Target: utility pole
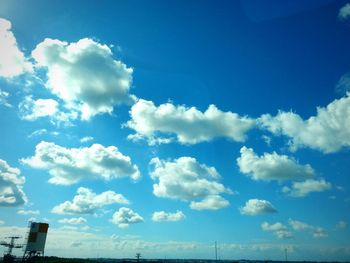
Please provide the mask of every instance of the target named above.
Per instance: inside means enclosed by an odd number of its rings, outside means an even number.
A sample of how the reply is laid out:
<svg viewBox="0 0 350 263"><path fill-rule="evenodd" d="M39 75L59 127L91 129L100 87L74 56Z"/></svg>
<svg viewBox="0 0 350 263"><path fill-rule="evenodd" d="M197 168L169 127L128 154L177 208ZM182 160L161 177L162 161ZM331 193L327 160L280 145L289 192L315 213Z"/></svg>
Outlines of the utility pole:
<svg viewBox="0 0 350 263"><path fill-rule="evenodd" d="M217 263L217 241L215 241L215 260Z"/></svg>
<svg viewBox="0 0 350 263"><path fill-rule="evenodd" d="M285 250L285 259L286 263L288 260L287 251L288 251L286 247Z"/></svg>

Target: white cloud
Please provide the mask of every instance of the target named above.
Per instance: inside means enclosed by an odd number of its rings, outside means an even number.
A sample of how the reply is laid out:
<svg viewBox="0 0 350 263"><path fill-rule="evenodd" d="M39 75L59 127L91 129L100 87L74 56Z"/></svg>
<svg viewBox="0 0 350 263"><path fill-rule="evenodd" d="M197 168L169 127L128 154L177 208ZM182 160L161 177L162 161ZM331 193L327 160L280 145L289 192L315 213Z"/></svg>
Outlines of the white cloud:
<svg viewBox="0 0 350 263"><path fill-rule="evenodd" d="M73 201L66 201L56 206L52 209L52 213L61 214L94 214L96 211L104 206L112 204L127 204L130 202L122 195L116 193L112 191L106 191L99 194L94 193L91 189L80 187L77 191L77 195L73 197Z"/></svg>
<svg viewBox="0 0 350 263"><path fill-rule="evenodd" d="M207 195L203 200L197 201L191 201L190 206L191 209L198 210L216 210L224 208L230 205L229 201L223 198L222 196L218 195Z"/></svg>
<svg viewBox="0 0 350 263"><path fill-rule="evenodd" d="M289 239L293 238L293 235L290 231L286 230L275 230L277 231L273 231L273 234L279 239Z"/></svg>
<svg viewBox="0 0 350 263"><path fill-rule="evenodd" d="M12 105L8 103L7 98L8 100L9 94L10 93L1 90L0 88L0 105L2 105L8 107L12 107Z"/></svg>
<svg viewBox="0 0 350 263"><path fill-rule="evenodd" d="M38 129L40 130L35 130L35 131L28 135L28 138L36 137L37 136L41 136L47 134L53 136L58 136L60 133L56 131L49 132L47 129Z"/></svg>
<svg viewBox="0 0 350 263"><path fill-rule="evenodd" d="M314 229L313 232L313 237L316 238L321 238L328 237L328 232L324 229L320 227L318 227Z"/></svg>
<svg viewBox="0 0 350 263"><path fill-rule="evenodd" d="M23 53L18 47L16 39L14 35L11 31L11 25L10 21L6 20L7 19L0 18L0 77L11 78L22 74L26 72L32 72L32 63L28 62Z"/></svg>
<svg viewBox="0 0 350 263"><path fill-rule="evenodd" d="M346 222L341 220L342 221L339 221L336 225L336 229L345 229L347 227L347 223Z"/></svg>
<svg viewBox="0 0 350 263"><path fill-rule="evenodd" d="M275 151L271 154L265 152L264 155L259 157L252 148L248 148L244 146L240 149L241 156L237 159L237 163L242 173L247 175L254 180L276 180L280 181L285 180L293 180L306 178L314 176L315 172L309 164L303 165L300 164L295 160L285 155L278 155Z"/></svg>
<svg viewBox="0 0 350 263"><path fill-rule="evenodd" d="M132 224L140 223L144 221L142 217L138 214L129 208L123 207L114 213L111 221L112 223L117 225L120 228L125 228Z"/></svg>
<svg viewBox="0 0 350 263"><path fill-rule="evenodd" d="M33 100L32 96L26 96L23 101L19 103L19 110L21 119L28 121L34 121L40 118L47 117L51 119L51 123L59 125L62 123L66 125L70 125L72 120L77 119L78 115L75 111L64 112L59 110L59 104L56 100L52 99L41 99Z"/></svg>
<svg viewBox="0 0 350 263"><path fill-rule="evenodd" d="M40 211L38 210L26 210L20 209L22 210L19 210L18 209L17 214L24 215L39 215L40 213Z"/></svg>
<svg viewBox="0 0 350 263"><path fill-rule="evenodd" d="M279 222L278 222L274 224L270 224L266 222L261 223L261 227L263 231L272 232L277 238L282 239L288 239L293 237L292 233L288 230L286 226Z"/></svg>
<svg viewBox="0 0 350 263"><path fill-rule="evenodd" d="M339 94L343 95L350 91L350 73L346 73L348 74L344 74L339 80L336 86L336 90ZM349 6L350 8L350 3Z"/></svg>
<svg viewBox="0 0 350 263"><path fill-rule="evenodd" d="M56 114L58 111L58 103L56 100L50 99L43 99L33 100L31 96L28 96L24 98L24 99L19 105L19 109L21 113L21 118L25 120L32 121L42 117L52 116Z"/></svg>
<svg viewBox="0 0 350 263"><path fill-rule="evenodd" d="M350 3L348 3L346 4L340 8L338 15L338 18L341 20L345 20L349 18L350 16Z"/></svg>
<svg viewBox="0 0 350 263"><path fill-rule="evenodd" d="M87 220L85 218L81 217L76 217L78 218L72 217L74 218L64 218L57 221L60 223L66 224L65 223L76 225L81 224L83 224L87 222Z"/></svg>
<svg viewBox="0 0 350 263"><path fill-rule="evenodd" d="M86 137L81 138L80 141L82 143L90 142L90 141L94 140L94 138L90 136L86 136Z"/></svg>
<svg viewBox="0 0 350 263"><path fill-rule="evenodd" d="M341 186L337 185L339 186L335 186L336 190L343 192L345 191L345 188Z"/></svg>
<svg viewBox="0 0 350 263"><path fill-rule="evenodd" d="M0 221L0 226L5 224L5 221L1 220Z"/></svg>
<svg viewBox="0 0 350 263"><path fill-rule="evenodd" d="M23 204L27 202L27 198L23 190L23 186L25 182L24 176L21 176L21 172L18 168L14 168L10 167L6 161L0 159L0 206L18 206Z"/></svg>
<svg viewBox="0 0 350 263"><path fill-rule="evenodd" d="M161 222L165 221L168 222L172 222L179 221L185 219L185 216L183 212L182 211L178 211L174 213L168 213L164 211L155 211L152 216L152 220L156 222Z"/></svg>
<svg viewBox="0 0 350 263"><path fill-rule="evenodd" d="M290 138L289 144L291 149L293 151L303 147L307 147L318 150L325 153L331 153L339 151L343 148L350 146L350 99L349 93L344 97L334 101L329 104L325 108L321 107L317 107L317 115L304 120L298 115L292 112L285 112L281 111L274 117L269 114L262 115L259 121L262 127L277 135L284 135Z"/></svg>
<svg viewBox="0 0 350 263"><path fill-rule="evenodd" d="M301 182L293 182L291 188L286 186L281 191L293 197L304 197L313 192L322 192L331 189L332 186L331 183L327 182L323 179L317 180L312 179L308 179L308 180Z"/></svg>
<svg viewBox="0 0 350 263"><path fill-rule="evenodd" d="M150 173L151 178L155 181L159 181L153 185L153 192L155 196L168 198L191 202L190 207L197 210L208 209L217 209L225 207L229 205L229 202L221 197L220 194L225 193L231 194L232 191L219 182L220 176L214 167L209 167L204 164L199 164L195 158L187 157L183 157L170 161L165 161L157 158L153 158L150 163L154 168Z"/></svg>
<svg viewBox="0 0 350 263"><path fill-rule="evenodd" d="M245 206L240 208L240 213L246 215L250 215L252 216L264 214L276 213L277 211L275 208L269 201L265 200L253 199L249 199L245 204Z"/></svg>
<svg viewBox="0 0 350 263"><path fill-rule="evenodd" d="M327 237L328 235L327 231L324 228L316 226L310 225L306 223L296 220L289 219L288 222L291 227L296 231L304 231L309 230L314 238L318 238Z"/></svg>
<svg viewBox="0 0 350 263"><path fill-rule="evenodd" d="M297 220L289 219L288 221L289 225L294 229L292 230L301 231L309 229L313 229L313 226L307 224L303 222Z"/></svg>
<svg viewBox="0 0 350 263"><path fill-rule="evenodd" d="M212 243L192 241L172 241L162 240L158 242L150 240L144 240L137 236L108 234L108 232L102 231L94 231L99 229L68 228L64 227L56 228L50 225L49 233L45 248L45 254L55 256L70 258L80 258L82 254L87 258L96 258L98 252L100 257L107 258L115 258L116 252L126 258L133 258L137 252L148 258L164 258L164 254L169 258L177 259L180 253L183 259L192 259L198 256L203 259L212 257L214 249ZM256 259L263 258L268 254L271 260L279 261L286 248L288 248L288 254L295 259L314 261L325 261L325 259L341 261L346 261L350 247L347 245L328 244L325 246L317 244L304 244L301 242L279 242L261 241L256 243L252 242L246 243L220 243L218 249L218 256L222 258L247 258ZM10 232L14 235L25 236L28 229L26 227L0 226L0 239L3 240ZM20 250L14 250L15 255L22 256Z"/></svg>
<svg viewBox="0 0 350 263"><path fill-rule="evenodd" d="M49 90L65 102L68 108L72 108L81 112L81 119L87 120L98 114L105 113L111 114L115 105L122 104L129 104L135 101L134 96L129 94L130 86L131 88L133 70L120 61L113 59L112 51L107 45L101 44L91 39L87 38L82 39L74 43L69 43L48 38L36 46L32 53L33 58L36 60L38 66L46 67L48 80L46 85Z"/></svg>
<svg viewBox="0 0 350 263"><path fill-rule="evenodd" d="M261 137L267 145L267 146L271 146L271 144L272 138L266 135L262 135L262 137Z"/></svg>
<svg viewBox="0 0 350 263"><path fill-rule="evenodd" d="M99 179L110 180L118 178L129 177L134 180L139 179L140 173L137 166L132 164L130 157L124 155L114 146L105 147L99 144L94 144L90 147L78 148L65 148L50 142L41 141L36 147L35 155L25 159L21 159L22 162L34 168L48 170L52 177L49 181L50 183L68 185L76 183L84 179Z"/></svg>
<svg viewBox="0 0 350 263"><path fill-rule="evenodd" d="M170 103L162 104L158 107L151 101L140 99L137 103L133 105L130 111L131 120L127 122L126 126L136 131L136 133L127 137L132 140L147 139L149 144L164 143L168 143L174 140L173 135L175 135L179 143L186 144L194 144L212 140L216 138L223 137L236 141L242 142L245 140L247 131L252 128L255 121L247 117L242 117L235 113L229 112L224 112L220 110L214 105L210 105L206 111L202 112L194 107L189 108L184 106L177 106ZM162 133L165 137L158 137L158 133Z"/></svg>

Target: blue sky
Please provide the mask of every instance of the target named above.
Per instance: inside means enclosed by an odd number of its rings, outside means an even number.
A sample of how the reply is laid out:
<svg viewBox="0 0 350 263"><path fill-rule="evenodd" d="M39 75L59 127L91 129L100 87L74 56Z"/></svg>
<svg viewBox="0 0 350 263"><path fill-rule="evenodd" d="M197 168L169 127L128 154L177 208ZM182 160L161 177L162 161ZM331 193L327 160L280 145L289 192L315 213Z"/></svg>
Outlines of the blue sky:
<svg viewBox="0 0 350 263"><path fill-rule="evenodd" d="M350 120L350 52L350 5L345 1L318 0L300 1L157 1L4 1L0 1L0 236L4 237L16 232L24 237L28 220L47 221L50 225L46 249L46 255L90 257L133 257L137 252L148 258L214 258L214 242L218 241L219 257L223 259L284 259L285 248L290 260L350 260L349 226L350 218L349 172Z"/></svg>

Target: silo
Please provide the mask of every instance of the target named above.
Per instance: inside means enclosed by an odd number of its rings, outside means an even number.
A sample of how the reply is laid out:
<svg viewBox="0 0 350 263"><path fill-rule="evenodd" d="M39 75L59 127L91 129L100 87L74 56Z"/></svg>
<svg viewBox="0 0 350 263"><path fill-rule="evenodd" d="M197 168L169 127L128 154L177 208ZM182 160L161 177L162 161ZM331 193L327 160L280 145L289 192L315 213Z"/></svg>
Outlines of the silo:
<svg viewBox="0 0 350 263"><path fill-rule="evenodd" d="M27 243L25 247L24 258L30 258L34 256L42 256L44 255L44 251L46 239L47 234L49 226L47 223L30 222L29 225L29 229L27 239Z"/></svg>

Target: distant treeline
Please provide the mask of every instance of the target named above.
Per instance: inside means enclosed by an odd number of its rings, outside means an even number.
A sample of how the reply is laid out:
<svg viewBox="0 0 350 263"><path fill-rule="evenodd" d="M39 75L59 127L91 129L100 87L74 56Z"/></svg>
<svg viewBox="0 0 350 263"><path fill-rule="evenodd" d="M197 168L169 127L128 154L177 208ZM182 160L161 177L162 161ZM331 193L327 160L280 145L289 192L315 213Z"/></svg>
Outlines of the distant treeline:
<svg viewBox="0 0 350 263"><path fill-rule="evenodd" d="M48 257L37 257L39 258L34 258L29 261L25 261L28 263L287 263L284 261L258 260L214 260L192 259L138 259L140 260L134 259L114 259L104 258L92 259L70 258ZM301 261L288 261L288 263L321 263L323 262ZM18 258L15 262L21 262L21 259ZM340 263L335 261L331 262L330 261L326 263L328 263ZM0 263L7 263L1 260L0 257Z"/></svg>

